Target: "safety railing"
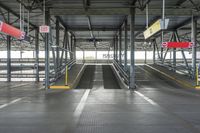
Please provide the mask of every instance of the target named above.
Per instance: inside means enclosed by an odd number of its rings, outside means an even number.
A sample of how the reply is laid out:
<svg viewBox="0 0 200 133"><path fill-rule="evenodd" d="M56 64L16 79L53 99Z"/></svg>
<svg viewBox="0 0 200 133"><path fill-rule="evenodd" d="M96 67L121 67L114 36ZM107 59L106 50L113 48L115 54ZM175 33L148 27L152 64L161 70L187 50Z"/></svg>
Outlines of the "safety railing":
<svg viewBox="0 0 200 133"><path fill-rule="evenodd" d="M113 63L114 66L118 72L124 82L124 83L128 85L129 83L129 76L125 70L119 65L119 63L114 60Z"/></svg>
<svg viewBox="0 0 200 133"><path fill-rule="evenodd" d="M50 83L57 81L58 79L62 77L65 72L66 67L67 65L69 70L76 62L76 60L74 59L69 61L66 63L67 64L61 66L57 68L52 70L49 74L50 74Z"/></svg>

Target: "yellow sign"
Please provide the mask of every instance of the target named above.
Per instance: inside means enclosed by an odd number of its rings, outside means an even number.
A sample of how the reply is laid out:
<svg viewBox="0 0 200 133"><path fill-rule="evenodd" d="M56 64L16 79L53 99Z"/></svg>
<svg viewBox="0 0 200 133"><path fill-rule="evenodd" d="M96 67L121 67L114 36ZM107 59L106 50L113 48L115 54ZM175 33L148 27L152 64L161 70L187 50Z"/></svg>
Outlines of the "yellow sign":
<svg viewBox="0 0 200 133"><path fill-rule="evenodd" d="M145 31L144 31L143 35L144 33L144 38L147 39L158 32L163 28L161 28L161 24L162 22L160 18L158 21L157 21L152 25Z"/></svg>

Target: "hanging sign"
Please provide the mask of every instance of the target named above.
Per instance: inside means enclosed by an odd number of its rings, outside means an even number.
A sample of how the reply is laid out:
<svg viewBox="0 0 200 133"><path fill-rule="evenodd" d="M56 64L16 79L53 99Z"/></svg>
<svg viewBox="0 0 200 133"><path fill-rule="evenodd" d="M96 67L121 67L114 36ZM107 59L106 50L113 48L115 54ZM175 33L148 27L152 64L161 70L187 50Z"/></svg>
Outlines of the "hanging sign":
<svg viewBox="0 0 200 133"><path fill-rule="evenodd" d="M25 37L25 32L21 31L21 30L14 27L1 21L0 22L0 32L1 32L5 34L9 35L17 39L23 40Z"/></svg>
<svg viewBox="0 0 200 133"><path fill-rule="evenodd" d="M169 19L165 19L165 24L164 21L161 19L158 20L147 29L143 32L145 40L146 39L147 39L156 34L157 33L162 30L167 29L169 23Z"/></svg>
<svg viewBox="0 0 200 133"><path fill-rule="evenodd" d="M41 33L49 33L50 31L50 27L46 25L43 25L39 27L40 34Z"/></svg>
<svg viewBox="0 0 200 133"><path fill-rule="evenodd" d="M162 47L169 48L191 48L193 44L192 42L163 42L162 45Z"/></svg>

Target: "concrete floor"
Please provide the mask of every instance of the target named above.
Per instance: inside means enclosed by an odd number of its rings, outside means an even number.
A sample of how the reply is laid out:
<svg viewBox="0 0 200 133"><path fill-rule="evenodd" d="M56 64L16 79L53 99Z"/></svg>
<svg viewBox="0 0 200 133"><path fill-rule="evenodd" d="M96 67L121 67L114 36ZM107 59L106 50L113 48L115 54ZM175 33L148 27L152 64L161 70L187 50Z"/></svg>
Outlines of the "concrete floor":
<svg viewBox="0 0 200 133"><path fill-rule="evenodd" d="M152 133L200 133L200 93L183 89L176 85L172 84L168 81L164 80L145 70L143 66L138 66L136 75L138 90L133 92L121 89L104 89L104 83L102 67L101 65L95 67L92 89L84 88L86 89L77 89L66 91L50 91L46 92L43 90L38 90L42 86L39 84L30 84L12 88L13 84L0 88L0 133L74 133Z"/></svg>

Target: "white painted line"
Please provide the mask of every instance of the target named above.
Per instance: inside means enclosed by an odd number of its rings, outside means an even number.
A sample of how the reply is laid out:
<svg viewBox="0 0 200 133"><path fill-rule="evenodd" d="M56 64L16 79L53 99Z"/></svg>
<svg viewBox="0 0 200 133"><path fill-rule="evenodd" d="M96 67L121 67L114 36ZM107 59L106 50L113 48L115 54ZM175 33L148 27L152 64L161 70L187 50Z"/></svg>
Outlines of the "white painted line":
<svg viewBox="0 0 200 133"><path fill-rule="evenodd" d="M92 80L95 82L103 82L103 80Z"/></svg>
<svg viewBox="0 0 200 133"><path fill-rule="evenodd" d="M151 104L155 106L158 106L158 104L152 100L141 93L137 91L133 91L140 96L145 100Z"/></svg>
<svg viewBox="0 0 200 133"><path fill-rule="evenodd" d="M13 86L10 86L10 88L15 88L23 86L30 84L32 83L24 83L26 84L21 84Z"/></svg>
<svg viewBox="0 0 200 133"><path fill-rule="evenodd" d="M75 120L78 121L80 116L81 115L85 105L87 99L91 90L89 89L87 89L81 99L79 103L74 112L74 116L78 119Z"/></svg>
<svg viewBox="0 0 200 133"><path fill-rule="evenodd" d="M46 88L43 86L41 87L37 90L41 90Z"/></svg>
<svg viewBox="0 0 200 133"><path fill-rule="evenodd" d="M22 98L17 98L19 99L16 99L8 103L4 104L0 106L0 109L2 109L10 105L22 100Z"/></svg>

